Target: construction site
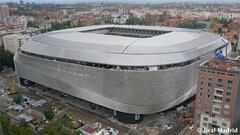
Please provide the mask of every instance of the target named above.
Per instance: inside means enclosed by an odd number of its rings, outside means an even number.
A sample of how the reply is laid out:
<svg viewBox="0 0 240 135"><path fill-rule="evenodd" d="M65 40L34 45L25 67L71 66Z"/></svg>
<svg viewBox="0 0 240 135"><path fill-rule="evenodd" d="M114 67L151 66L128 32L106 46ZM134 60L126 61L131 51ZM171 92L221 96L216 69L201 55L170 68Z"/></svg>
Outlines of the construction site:
<svg viewBox="0 0 240 135"><path fill-rule="evenodd" d="M170 135L176 134L181 135L191 135L193 127L194 101L195 97L193 97L182 104L176 107L170 109L166 111L148 115L144 115L144 120L138 124L127 124L117 121L114 117L114 112L109 109L86 101L46 87L37 84L31 87L24 87L20 85L17 79L14 71L10 69L4 69L0 74L0 107L1 111L7 114L14 121L19 121L23 119L31 126L34 130L39 131L50 121L46 121L43 114L47 107L51 107L54 111L55 116L54 119L63 117L68 116L73 120L74 126L73 130L78 130L87 135L97 135L101 133L105 135L108 135L108 133L123 135ZM19 105L13 102L15 96L21 94L25 102Z"/></svg>

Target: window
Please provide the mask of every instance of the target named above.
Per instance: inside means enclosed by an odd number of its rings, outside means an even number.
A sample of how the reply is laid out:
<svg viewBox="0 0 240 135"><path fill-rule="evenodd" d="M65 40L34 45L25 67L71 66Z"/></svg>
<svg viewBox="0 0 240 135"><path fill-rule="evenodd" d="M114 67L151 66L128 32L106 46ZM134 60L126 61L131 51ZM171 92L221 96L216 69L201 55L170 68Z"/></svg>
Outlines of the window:
<svg viewBox="0 0 240 135"><path fill-rule="evenodd" d="M206 104L206 108L205 106L206 111L210 111L210 106L207 102Z"/></svg>
<svg viewBox="0 0 240 135"><path fill-rule="evenodd" d="M203 126L207 127L207 123L203 122Z"/></svg>
<svg viewBox="0 0 240 135"><path fill-rule="evenodd" d="M218 83L222 83L224 81L222 79L218 79Z"/></svg>
<svg viewBox="0 0 240 135"><path fill-rule="evenodd" d="M213 104L217 106L221 106L222 104L218 102L213 101Z"/></svg>
<svg viewBox="0 0 240 135"><path fill-rule="evenodd" d="M233 83L233 81L232 80L228 80L228 85L232 85Z"/></svg>
<svg viewBox="0 0 240 135"><path fill-rule="evenodd" d="M212 78L208 78L209 81L212 81L214 79Z"/></svg>
<svg viewBox="0 0 240 135"><path fill-rule="evenodd" d="M216 96L214 96L214 99L217 100L222 101L222 97Z"/></svg>
<svg viewBox="0 0 240 135"><path fill-rule="evenodd" d="M223 114L223 115L228 116L229 114L229 110L224 109Z"/></svg>
<svg viewBox="0 0 240 135"><path fill-rule="evenodd" d="M216 123L218 122L213 120L212 123L214 124L218 124Z"/></svg>
<svg viewBox="0 0 240 135"><path fill-rule="evenodd" d="M199 96L198 98L198 102L201 102L201 98Z"/></svg>
<svg viewBox="0 0 240 135"><path fill-rule="evenodd" d="M229 92L232 88L233 87L227 87L227 89Z"/></svg>
<svg viewBox="0 0 240 135"><path fill-rule="evenodd" d="M211 89L207 89L207 92L211 92Z"/></svg>
<svg viewBox="0 0 240 135"><path fill-rule="evenodd" d="M219 88L223 88L223 85L221 84L216 84L216 87Z"/></svg>
<svg viewBox="0 0 240 135"><path fill-rule="evenodd" d="M228 92L227 91L226 96L231 96L231 94L232 93Z"/></svg>
<svg viewBox="0 0 240 135"><path fill-rule="evenodd" d="M208 83L208 87L212 87L212 83Z"/></svg>
<svg viewBox="0 0 240 135"><path fill-rule="evenodd" d="M201 81L201 85L203 85L203 81Z"/></svg>
<svg viewBox="0 0 240 135"><path fill-rule="evenodd" d="M218 94L222 95L223 92L219 90L214 91L217 93L215 94Z"/></svg>
<svg viewBox="0 0 240 135"><path fill-rule="evenodd" d="M229 103L230 103L230 99L228 98L226 98L226 102Z"/></svg>
<svg viewBox="0 0 240 135"><path fill-rule="evenodd" d="M222 121L222 126L227 126L227 123L223 122Z"/></svg>
<svg viewBox="0 0 240 135"><path fill-rule="evenodd" d="M208 118L204 117L204 121L208 121Z"/></svg>
<svg viewBox="0 0 240 135"><path fill-rule="evenodd" d="M214 107L214 111L219 112L222 110L219 108Z"/></svg>

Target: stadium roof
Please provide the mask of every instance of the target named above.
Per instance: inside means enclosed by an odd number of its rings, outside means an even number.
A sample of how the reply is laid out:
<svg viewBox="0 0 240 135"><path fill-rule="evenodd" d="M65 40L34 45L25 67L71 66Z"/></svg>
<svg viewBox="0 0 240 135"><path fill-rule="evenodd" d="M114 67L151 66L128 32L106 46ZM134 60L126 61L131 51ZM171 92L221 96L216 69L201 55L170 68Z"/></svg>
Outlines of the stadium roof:
<svg viewBox="0 0 240 135"><path fill-rule="evenodd" d="M200 57L218 48L225 46L229 42L215 34L203 31L178 28L174 28L151 26L141 26L119 25L97 25L95 26L82 27L50 32L39 35L34 37L23 46L22 45L21 50L28 52L49 56L91 62L104 64L136 66L147 65L160 65L180 63ZM155 35L147 36L144 31L151 34L153 31L161 33ZM111 33L106 33L111 29L119 29L123 31L114 31ZM127 30L132 30L130 34L126 34ZM140 37L145 36L147 37Z"/></svg>

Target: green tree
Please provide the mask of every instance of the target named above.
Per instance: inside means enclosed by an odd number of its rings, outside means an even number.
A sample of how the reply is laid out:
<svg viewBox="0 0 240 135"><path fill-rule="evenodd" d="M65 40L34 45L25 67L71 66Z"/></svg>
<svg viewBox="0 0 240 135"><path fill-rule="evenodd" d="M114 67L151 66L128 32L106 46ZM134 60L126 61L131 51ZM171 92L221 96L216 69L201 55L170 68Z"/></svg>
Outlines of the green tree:
<svg viewBox="0 0 240 135"><path fill-rule="evenodd" d="M226 19L223 18L217 21L222 24L223 24L223 27L226 28L228 27L229 23L230 22Z"/></svg>
<svg viewBox="0 0 240 135"><path fill-rule="evenodd" d="M127 25L149 25L152 24L145 19L140 19L136 17L132 16L129 16L129 17L126 22Z"/></svg>
<svg viewBox="0 0 240 135"><path fill-rule="evenodd" d="M17 104L21 104L22 100L22 95L18 94L16 96L15 94L13 101Z"/></svg>
<svg viewBox="0 0 240 135"><path fill-rule="evenodd" d="M53 116L54 118L54 113L52 109L52 108L49 107L48 109L44 111L44 115L47 120L52 120Z"/></svg>
<svg viewBox="0 0 240 135"><path fill-rule="evenodd" d="M0 117L0 121L1 127L3 134L9 134L10 123L10 119L4 115L1 114Z"/></svg>
<svg viewBox="0 0 240 135"><path fill-rule="evenodd" d="M13 59L14 55L8 51L6 51L4 50L4 46L0 46L0 67L6 66L10 68L14 69L14 64Z"/></svg>
<svg viewBox="0 0 240 135"><path fill-rule="evenodd" d="M198 25L196 21L191 21L193 22L186 22L180 25L179 27L184 28L194 29L198 29L202 27Z"/></svg>
<svg viewBox="0 0 240 135"><path fill-rule="evenodd" d="M35 21L29 21L27 24L28 27L33 27L38 28L39 26L39 24Z"/></svg>
<svg viewBox="0 0 240 135"><path fill-rule="evenodd" d="M53 30L59 30L69 28L73 27L72 26L70 21L65 21L67 22L59 23L58 22L53 24L52 27Z"/></svg>
<svg viewBox="0 0 240 135"><path fill-rule="evenodd" d="M73 122L72 124L73 120L73 119L67 115L64 115L62 118L58 119L58 122L62 125L69 128L73 128Z"/></svg>
<svg viewBox="0 0 240 135"><path fill-rule="evenodd" d="M81 132L77 131L72 131L67 128L63 127L63 126L59 120L55 121L54 121L50 123L44 127L42 133L40 134L45 135L82 135Z"/></svg>
<svg viewBox="0 0 240 135"><path fill-rule="evenodd" d="M163 16L160 16L159 18L159 22L164 22L164 20Z"/></svg>
<svg viewBox="0 0 240 135"><path fill-rule="evenodd" d="M0 123L2 130L3 134L6 135L36 135L36 134L26 123L24 124L15 124L11 123L11 122L8 116L1 114L0 115ZM1 130L0 132L1 134Z"/></svg>
<svg viewBox="0 0 240 135"><path fill-rule="evenodd" d="M17 126L15 127L17 127L16 130L16 134L14 135L36 135L36 133L27 125L28 126L19 125Z"/></svg>
<svg viewBox="0 0 240 135"><path fill-rule="evenodd" d="M218 32L222 37L223 31L221 27L220 26L217 31L218 31Z"/></svg>

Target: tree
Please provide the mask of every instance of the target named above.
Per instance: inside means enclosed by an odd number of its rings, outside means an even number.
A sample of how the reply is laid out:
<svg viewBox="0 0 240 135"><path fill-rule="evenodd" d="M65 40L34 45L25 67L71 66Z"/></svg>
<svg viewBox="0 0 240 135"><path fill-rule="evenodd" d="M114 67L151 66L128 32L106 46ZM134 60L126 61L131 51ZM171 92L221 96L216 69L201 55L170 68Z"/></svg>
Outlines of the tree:
<svg viewBox="0 0 240 135"><path fill-rule="evenodd" d="M38 28L39 26L39 24L35 21L29 21L27 24L28 27L33 27Z"/></svg>
<svg viewBox="0 0 240 135"><path fill-rule="evenodd" d="M73 128L73 123L71 122L73 122L72 118L67 115L64 115L62 118L58 119L58 122L62 125L69 128Z"/></svg>
<svg viewBox="0 0 240 135"><path fill-rule="evenodd" d="M54 118L54 113L52 109L53 108L47 108L49 109L45 110L44 115L47 120L52 120L53 116Z"/></svg>
<svg viewBox="0 0 240 135"><path fill-rule="evenodd" d="M202 27L201 26L197 24L197 22L193 20L194 21L188 22L186 22L180 25L179 27L184 28L194 29L198 29Z"/></svg>
<svg viewBox="0 0 240 135"><path fill-rule="evenodd" d="M0 122L3 134L8 134L9 132L10 123L10 119L6 116L1 114L0 117Z"/></svg>
<svg viewBox="0 0 240 135"><path fill-rule="evenodd" d="M164 22L164 20L163 16L160 16L159 18L159 22Z"/></svg>
<svg viewBox="0 0 240 135"><path fill-rule="evenodd" d="M59 120L55 121L54 121L50 123L44 127L42 133L40 134L45 135L82 135L80 131L72 131L64 127L63 126L60 122Z"/></svg>
<svg viewBox="0 0 240 135"><path fill-rule="evenodd" d="M0 46L0 67L6 66L10 68L14 69L14 64L13 59L14 55L8 51L6 51L4 50L4 46Z"/></svg>
<svg viewBox="0 0 240 135"><path fill-rule="evenodd" d="M220 36L222 36L223 31L221 27L218 28L218 33L222 35Z"/></svg>
<svg viewBox="0 0 240 135"><path fill-rule="evenodd" d="M226 28L227 28L230 22L231 21L229 21L226 19L223 18L219 20L219 23L223 24L223 27Z"/></svg>
<svg viewBox="0 0 240 135"><path fill-rule="evenodd" d="M127 25L149 25L152 24L145 19L140 19L136 17L132 16L129 16L129 17L126 22Z"/></svg>
<svg viewBox="0 0 240 135"><path fill-rule="evenodd" d="M11 122L8 116L1 114L0 115L0 124L2 128L3 134L6 135L36 135L36 133L26 124L15 124L11 123ZM1 130L0 132L1 134Z"/></svg>
<svg viewBox="0 0 240 135"><path fill-rule="evenodd" d="M36 135L36 134L28 125L26 126L18 125L16 129L16 135Z"/></svg>
<svg viewBox="0 0 240 135"><path fill-rule="evenodd" d="M72 26L70 21L65 21L67 22L59 23L58 22L53 24L52 27L53 30L59 30L69 28L73 27Z"/></svg>
<svg viewBox="0 0 240 135"><path fill-rule="evenodd" d="M13 101L17 104L21 104L22 100L22 95L18 94L16 96L15 94Z"/></svg>

